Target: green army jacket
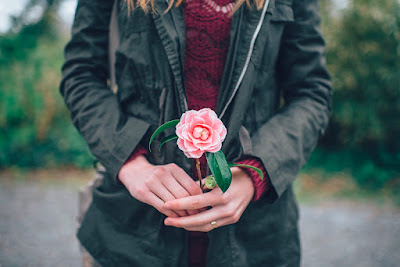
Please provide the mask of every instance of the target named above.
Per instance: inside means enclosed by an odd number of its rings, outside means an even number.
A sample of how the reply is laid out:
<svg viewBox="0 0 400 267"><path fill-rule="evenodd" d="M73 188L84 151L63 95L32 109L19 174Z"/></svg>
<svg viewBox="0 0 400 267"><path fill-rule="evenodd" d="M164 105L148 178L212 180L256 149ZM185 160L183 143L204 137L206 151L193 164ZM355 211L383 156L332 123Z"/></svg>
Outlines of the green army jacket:
<svg viewBox="0 0 400 267"><path fill-rule="evenodd" d="M134 199L116 178L121 167L138 144L147 146L151 133L163 122L178 118L187 108L185 93L183 68L185 45L185 28L182 6L173 8L164 15L168 3L164 0L156 0L156 12L145 13L138 8L129 15L123 1L118 4L119 46L115 53L115 70L118 89L115 95L106 83L109 77L108 58L109 21L114 0L79 0L72 32L72 37L65 50L65 61L60 89L75 125L86 141L91 151L107 170L104 181L93 193L93 201L78 232L78 237L87 250L104 266L187 266L187 249L188 235L185 230L164 226L164 216L153 208ZM216 111L229 131L222 148L230 162L246 156L254 156L263 161L273 188L259 200L250 204L236 224L215 229L209 233L210 240L207 266L298 266L300 262L300 246L298 232L298 210L291 186L299 170L304 164L327 126L330 109L331 90L330 79L325 67L324 54L325 49L319 26L320 21L317 0L266 0L261 11L244 5L233 15L230 36L230 44ZM192 164L171 141L160 152L155 149L147 157L154 165L174 162L191 174Z"/></svg>

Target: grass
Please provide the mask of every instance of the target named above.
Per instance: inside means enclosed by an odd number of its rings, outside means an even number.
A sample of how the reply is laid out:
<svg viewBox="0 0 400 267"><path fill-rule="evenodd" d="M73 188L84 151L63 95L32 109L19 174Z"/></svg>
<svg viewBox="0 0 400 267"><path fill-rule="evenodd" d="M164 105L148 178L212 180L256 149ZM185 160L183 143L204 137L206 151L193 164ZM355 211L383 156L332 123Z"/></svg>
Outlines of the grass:
<svg viewBox="0 0 400 267"><path fill-rule="evenodd" d="M0 178L3 182L24 183L37 183L45 185L51 185L70 186L77 189L84 185L92 178L95 173L93 169L79 169L75 167L65 167L61 168L41 169L32 170L17 168L12 168L0 171Z"/></svg>
<svg viewBox="0 0 400 267"><path fill-rule="evenodd" d="M301 172L294 183L294 189L300 202L305 203L314 203L322 201L339 200L349 200L361 203L373 203L378 206L392 206L396 209L400 209L400 197L398 193L400 188L400 179L390 181L382 187L378 189L372 189L368 187L364 188L357 183L349 172L326 172L324 169L310 168Z"/></svg>

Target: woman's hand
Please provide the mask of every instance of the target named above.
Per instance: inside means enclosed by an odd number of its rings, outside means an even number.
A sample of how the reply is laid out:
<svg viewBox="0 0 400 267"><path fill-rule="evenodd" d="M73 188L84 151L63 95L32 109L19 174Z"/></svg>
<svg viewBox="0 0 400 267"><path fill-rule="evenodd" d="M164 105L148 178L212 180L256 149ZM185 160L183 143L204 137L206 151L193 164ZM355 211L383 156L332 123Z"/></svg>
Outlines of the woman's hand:
<svg viewBox="0 0 400 267"><path fill-rule="evenodd" d="M133 197L138 200L152 206L162 213L169 217L175 217L191 215L198 213L199 212L195 209L186 212L184 208L175 212L173 209L165 209L164 203L172 200L201 194L202 192L198 184L183 170L175 164L161 165L151 165L143 155L139 155L134 159L126 163L119 172L118 176L119 180L123 183Z"/></svg>
<svg viewBox="0 0 400 267"><path fill-rule="evenodd" d="M212 230L216 227L219 227L235 223L239 220L241 216L253 197L254 193L254 186L252 181L248 174L238 167L231 168L233 177L232 178L232 183L227 191L223 194L218 186L211 191L203 194L169 201L165 203L165 209L174 210L199 210L203 208L211 206L212 208L194 215L179 218L169 217L165 219L164 223L167 225L185 229L189 231L196 231L207 232ZM211 222L217 223L212 226Z"/></svg>

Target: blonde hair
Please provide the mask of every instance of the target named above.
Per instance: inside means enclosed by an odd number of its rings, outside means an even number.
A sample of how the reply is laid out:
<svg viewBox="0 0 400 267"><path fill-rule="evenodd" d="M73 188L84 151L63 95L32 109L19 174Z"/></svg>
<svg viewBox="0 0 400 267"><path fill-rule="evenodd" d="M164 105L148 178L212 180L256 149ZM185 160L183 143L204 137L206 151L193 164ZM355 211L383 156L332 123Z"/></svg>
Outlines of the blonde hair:
<svg viewBox="0 0 400 267"><path fill-rule="evenodd" d="M124 0L127 2L128 8L131 11L137 7L141 8L144 12L148 12L150 7L154 13L155 11L154 4L154 0L136 0L136 4L134 0ZM246 3L248 7L251 7L251 0L237 0L233 9L231 13L231 15L239 9L242 4ZM183 1L184 0L169 0L169 3L168 8L163 12L166 13L173 7L174 3L176 7L180 5ZM265 0L252 0L256 7L258 11L262 8Z"/></svg>

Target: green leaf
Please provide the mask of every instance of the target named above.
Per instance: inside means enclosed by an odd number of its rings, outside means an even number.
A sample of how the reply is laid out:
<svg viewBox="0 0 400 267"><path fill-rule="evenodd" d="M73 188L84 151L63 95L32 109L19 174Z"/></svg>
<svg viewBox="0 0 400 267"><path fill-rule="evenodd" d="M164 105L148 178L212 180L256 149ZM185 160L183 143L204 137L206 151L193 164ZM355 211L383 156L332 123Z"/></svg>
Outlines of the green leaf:
<svg viewBox="0 0 400 267"><path fill-rule="evenodd" d="M174 134L169 136L168 136L164 138L161 142L159 146L159 150L161 150L162 144L163 146L166 142L171 141L178 138L178 136Z"/></svg>
<svg viewBox="0 0 400 267"><path fill-rule="evenodd" d="M260 177L261 181L262 179L263 181L264 177L262 170L256 167L250 165L242 164L228 163L229 167L242 167L249 168L257 172Z"/></svg>
<svg viewBox="0 0 400 267"><path fill-rule="evenodd" d="M149 144L149 150L151 153L151 144L156 137L156 136L162 132L167 129L175 126L179 123L180 119L175 119L177 120L172 120L168 122L165 123L155 130L150 139Z"/></svg>
<svg viewBox="0 0 400 267"><path fill-rule="evenodd" d="M206 155L207 161L211 171L215 179L215 180L222 191L222 192L226 192L229 187L231 183L232 178L232 174L229 167L225 156L221 149L220 151L219 151L215 153L207 152Z"/></svg>

